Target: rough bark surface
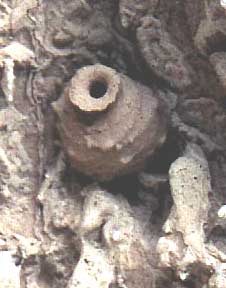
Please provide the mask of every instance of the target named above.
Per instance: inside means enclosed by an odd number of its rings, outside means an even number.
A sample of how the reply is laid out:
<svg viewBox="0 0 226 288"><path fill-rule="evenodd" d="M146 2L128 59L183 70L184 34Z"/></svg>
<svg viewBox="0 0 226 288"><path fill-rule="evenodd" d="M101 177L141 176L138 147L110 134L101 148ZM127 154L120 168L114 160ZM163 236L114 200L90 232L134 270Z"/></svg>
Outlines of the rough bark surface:
<svg viewBox="0 0 226 288"><path fill-rule="evenodd" d="M226 283L226 150L225 146L226 136L226 5L223 0L116 0L0 0L0 260L0 287L11 288L172 288L226 288ZM56 126L57 116L53 108L54 103L58 103L79 68L98 63L107 66L131 79L137 85L151 91L167 109L162 111L164 119L168 119L168 131L165 143L149 157L145 159L147 166L135 173L100 182L79 172L64 152L62 140ZM128 114L118 117L118 130L130 119ZM124 142L130 138L130 133L125 133ZM116 137L117 130L114 125L114 132L109 136ZM142 135L147 140L150 135ZM126 91L128 98L131 91Z"/></svg>

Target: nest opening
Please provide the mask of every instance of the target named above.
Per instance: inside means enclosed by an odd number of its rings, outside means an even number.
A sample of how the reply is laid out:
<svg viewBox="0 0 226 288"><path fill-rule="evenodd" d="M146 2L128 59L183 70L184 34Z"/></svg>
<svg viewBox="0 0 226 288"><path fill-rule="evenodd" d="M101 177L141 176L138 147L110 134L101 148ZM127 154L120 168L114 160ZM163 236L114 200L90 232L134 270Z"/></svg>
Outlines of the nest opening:
<svg viewBox="0 0 226 288"><path fill-rule="evenodd" d="M92 81L90 86L89 88L89 92L91 97L97 99L102 98L106 93L108 89L108 86L105 80L103 79L99 80L96 80Z"/></svg>

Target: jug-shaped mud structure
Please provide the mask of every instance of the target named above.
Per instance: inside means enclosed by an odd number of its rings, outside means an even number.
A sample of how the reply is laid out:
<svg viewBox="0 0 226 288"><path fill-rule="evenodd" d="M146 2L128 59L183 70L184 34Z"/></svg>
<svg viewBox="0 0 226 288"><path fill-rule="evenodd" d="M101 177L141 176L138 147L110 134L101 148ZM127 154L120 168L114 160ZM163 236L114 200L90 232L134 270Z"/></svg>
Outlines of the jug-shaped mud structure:
<svg viewBox="0 0 226 288"><path fill-rule="evenodd" d="M58 117L58 129L62 139L63 147L73 167L79 171L98 180L103 181L112 179L113 177L138 171L144 167L146 159L155 152L158 147L165 141L167 130L168 117L164 104L150 88L138 83L108 67L98 64L89 66L80 69L72 79L61 98L53 104L54 109Z"/></svg>

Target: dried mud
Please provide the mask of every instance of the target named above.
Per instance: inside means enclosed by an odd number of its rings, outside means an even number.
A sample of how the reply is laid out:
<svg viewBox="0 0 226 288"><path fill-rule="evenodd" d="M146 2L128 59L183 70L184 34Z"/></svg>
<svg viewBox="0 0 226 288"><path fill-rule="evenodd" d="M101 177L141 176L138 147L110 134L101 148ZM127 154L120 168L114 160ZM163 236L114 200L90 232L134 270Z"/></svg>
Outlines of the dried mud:
<svg viewBox="0 0 226 288"><path fill-rule="evenodd" d="M168 288L226 288L226 228L225 224L226 170L226 112L226 29L226 11L222 1L198 0L171 1L161 0L63 0L3 0L0 4L0 228L0 287L21 288L136 288L141 287ZM111 68L130 85L125 86L127 108L134 105L134 110L124 112L124 103L119 103L114 118L103 116L101 125L78 129L73 111L64 107L63 101L72 80L81 67L100 64ZM107 147L122 144L123 154L138 155L137 162L122 168L117 161L118 154ZM152 127L148 119L152 113L152 104L156 101L162 105L159 121ZM104 139L113 139L110 144L96 137L89 145L85 133L105 132ZM82 145L83 163L73 148L78 143ZM137 108L142 102L141 89L147 98L143 104L143 110ZM95 148L91 153L92 162L85 161L91 146ZM84 143L77 140L76 130L81 133ZM90 126L90 113L84 118ZM120 134L126 125L131 128ZM112 171L112 161L117 163ZM152 143L153 136L159 138ZM140 116L146 116L142 123ZM166 136L165 143L160 137Z"/></svg>

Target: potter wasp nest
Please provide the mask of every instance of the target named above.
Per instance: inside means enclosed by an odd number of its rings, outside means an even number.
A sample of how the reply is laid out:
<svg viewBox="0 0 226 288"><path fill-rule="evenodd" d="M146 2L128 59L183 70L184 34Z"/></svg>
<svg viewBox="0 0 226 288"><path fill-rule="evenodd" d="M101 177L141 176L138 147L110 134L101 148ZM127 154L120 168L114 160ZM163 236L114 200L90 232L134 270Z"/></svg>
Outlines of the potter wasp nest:
<svg viewBox="0 0 226 288"><path fill-rule="evenodd" d="M152 155L159 146L165 141L167 126L167 114L162 103L156 96L152 90L138 83L108 67L98 64L81 68L72 79L61 98L53 104L54 109L58 117L58 129L62 140L62 144L71 163L77 170L100 181L109 180L116 176L131 173L142 169L148 156Z"/></svg>

